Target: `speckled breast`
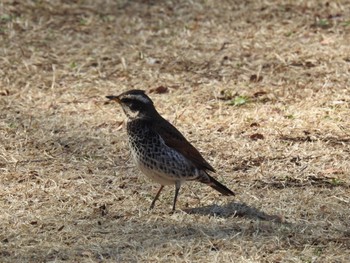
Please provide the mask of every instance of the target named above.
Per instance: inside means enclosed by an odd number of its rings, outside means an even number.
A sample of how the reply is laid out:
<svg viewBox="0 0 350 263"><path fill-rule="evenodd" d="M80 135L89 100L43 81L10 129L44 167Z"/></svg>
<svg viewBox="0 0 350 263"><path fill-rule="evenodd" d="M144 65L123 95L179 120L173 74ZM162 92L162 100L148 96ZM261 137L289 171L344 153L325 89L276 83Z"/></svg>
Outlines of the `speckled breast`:
<svg viewBox="0 0 350 263"><path fill-rule="evenodd" d="M150 128L147 124L140 121L135 120L127 123L127 128L130 148L136 163L142 172L153 180L161 184L166 185L173 184L177 181L191 180L197 176L195 167L181 154L175 150L167 146L161 136Z"/></svg>

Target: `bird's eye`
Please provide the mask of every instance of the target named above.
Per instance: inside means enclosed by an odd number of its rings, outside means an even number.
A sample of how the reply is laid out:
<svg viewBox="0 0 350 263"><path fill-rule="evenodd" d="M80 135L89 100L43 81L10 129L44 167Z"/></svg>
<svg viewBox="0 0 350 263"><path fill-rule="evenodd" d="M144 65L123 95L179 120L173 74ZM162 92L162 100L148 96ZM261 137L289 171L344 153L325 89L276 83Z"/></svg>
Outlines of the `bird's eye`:
<svg viewBox="0 0 350 263"><path fill-rule="evenodd" d="M127 101L129 102L125 103L130 110L136 112L136 111L140 111L142 107L142 104L137 101Z"/></svg>
<svg viewBox="0 0 350 263"><path fill-rule="evenodd" d="M140 111L142 107L142 103L136 100L128 98L125 98L121 99L122 103L128 107L131 111Z"/></svg>
<svg viewBox="0 0 350 263"><path fill-rule="evenodd" d="M129 104L129 108L133 111L138 111L139 110L139 106L138 103L132 102L130 103Z"/></svg>
<svg viewBox="0 0 350 263"><path fill-rule="evenodd" d="M128 104L132 102L132 100L128 98L122 98L121 101L123 103Z"/></svg>

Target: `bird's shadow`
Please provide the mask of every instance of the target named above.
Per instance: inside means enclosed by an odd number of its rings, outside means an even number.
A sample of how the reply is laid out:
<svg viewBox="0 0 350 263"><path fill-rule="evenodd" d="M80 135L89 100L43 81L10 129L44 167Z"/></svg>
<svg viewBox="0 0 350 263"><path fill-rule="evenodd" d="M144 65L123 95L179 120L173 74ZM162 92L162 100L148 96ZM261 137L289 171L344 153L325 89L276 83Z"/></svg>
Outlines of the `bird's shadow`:
<svg viewBox="0 0 350 263"><path fill-rule="evenodd" d="M256 208L247 205L243 203L231 202L227 204L222 206L216 204L195 208L184 209L183 211L189 214L193 214L213 216L225 218L232 217L243 217L252 219L256 219L268 221L273 221L277 223L286 223L281 216L268 214Z"/></svg>

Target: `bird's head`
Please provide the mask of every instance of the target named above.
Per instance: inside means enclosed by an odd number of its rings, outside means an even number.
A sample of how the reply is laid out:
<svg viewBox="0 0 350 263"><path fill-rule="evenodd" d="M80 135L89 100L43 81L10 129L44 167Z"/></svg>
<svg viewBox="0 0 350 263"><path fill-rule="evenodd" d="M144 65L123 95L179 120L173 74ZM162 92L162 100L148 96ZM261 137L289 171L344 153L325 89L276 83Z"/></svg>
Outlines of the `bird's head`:
<svg viewBox="0 0 350 263"><path fill-rule="evenodd" d="M155 108L151 99L147 96L143 90L129 90L117 96L106 96L108 99L116 101L122 106L123 110L126 115L130 120L140 118L152 118L156 112Z"/></svg>

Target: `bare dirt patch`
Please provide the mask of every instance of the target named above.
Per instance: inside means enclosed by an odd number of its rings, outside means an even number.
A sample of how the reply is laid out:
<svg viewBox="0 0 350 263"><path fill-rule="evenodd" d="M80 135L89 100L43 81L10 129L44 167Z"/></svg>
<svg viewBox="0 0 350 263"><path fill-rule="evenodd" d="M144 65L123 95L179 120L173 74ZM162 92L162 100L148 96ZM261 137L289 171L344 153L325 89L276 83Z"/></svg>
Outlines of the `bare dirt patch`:
<svg viewBox="0 0 350 263"><path fill-rule="evenodd" d="M350 103L350 1L58 1L3 0L0 4L0 174L0 262L151 262L224 262L347 262L350 255L350 145L349 107ZM237 193L235 198L222 197L204 185L193 183L182 187L178 203L179 212L169 215L174 189L167 187L154 211L147 210L157 187L138 172L130 159L123 122L124 117L117 105L105 102L104 95L117 94L130 88L140 88L149 92L160 112L180 129L218 171L216 177Z"/></svg>

